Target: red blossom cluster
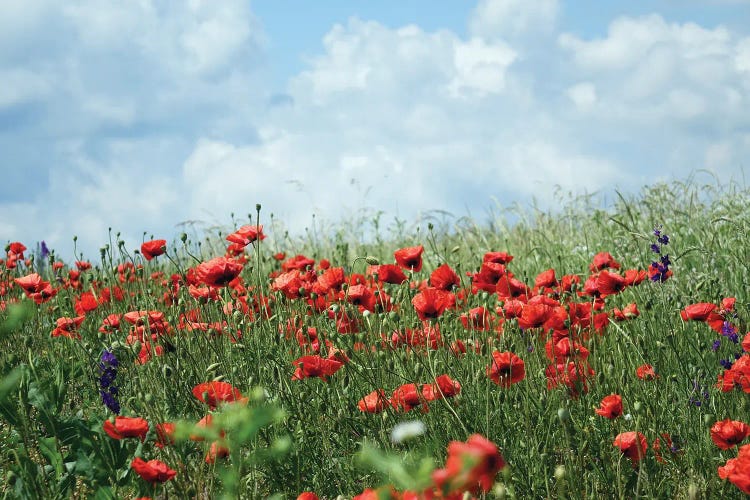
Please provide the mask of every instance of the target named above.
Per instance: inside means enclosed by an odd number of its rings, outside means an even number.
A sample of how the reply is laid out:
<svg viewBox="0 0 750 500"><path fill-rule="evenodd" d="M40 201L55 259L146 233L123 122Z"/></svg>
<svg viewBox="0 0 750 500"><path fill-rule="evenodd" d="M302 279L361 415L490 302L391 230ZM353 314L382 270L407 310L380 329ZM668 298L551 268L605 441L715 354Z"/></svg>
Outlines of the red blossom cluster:
<svg viewBox="0 0 750 500"><path fill-rule="evenodd" d="M433 383L419 385L414 383L403 384L394 390L389 399L383 389L377 389L362 398L358 403L359 411L370 413L379 413L390 407L396 411L407 412L415 408L420 407L424 413L429 412L428 403L440 399L453 397L461 392L461 384L446 374L437 377Z"/></svg>

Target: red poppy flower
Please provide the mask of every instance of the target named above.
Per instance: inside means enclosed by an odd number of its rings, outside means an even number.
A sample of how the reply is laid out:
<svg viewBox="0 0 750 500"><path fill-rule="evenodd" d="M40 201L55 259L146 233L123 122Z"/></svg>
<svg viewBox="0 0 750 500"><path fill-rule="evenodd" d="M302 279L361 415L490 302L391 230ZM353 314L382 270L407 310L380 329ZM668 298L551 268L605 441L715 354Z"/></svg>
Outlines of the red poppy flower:
<svg viewBox="0 0 750 500"><path fill-rule="evenodd" d="M497 283L494 290L500 298L527 297L531 295L531 291L527 285L519 280L509 275L504 275L498 279Z"/></svg>
<svg viewBox="0 0 750 500"><path fill-rule="evenodd" d="M375 296L373 291L367 285L354 285L349 287L344 295L347 301L362 308L371 312L374 312L377 298Z"/></svg>
<svg viewBox="0 0 750 500"><path fill-rule="evenodd" d="M600 407L595 410L596 414L608 419L613 419L621 415L623 411L622 400L621 396L614 393L613 395L605 396L600 403Z"/></svg>
<svg viewBox="0 0 750 500"><path fill-rule="evenodd" d="M174 436L176 428L176 424L169 422L165 422L156 425L155 430L156 430L157 440L155 444L157 447L161 448L165 446L172 445L174 444Z"/></svg>
<svg viewBox="0 0 750 500"><path fill-rule="evenodd" d="M296 500L319 500L319 497L313 492L307 492L307 491L299 494Z"/></svg>
<svg viewBox="0 0 750 500"><path fill-rule="evenodd" d="M461 323L465 329L484 331L488 330L491 326L491 318L489 312L484 307L480 306L475 308L470 309L468 313L465 313L460 316Z"/></svg>
<svg viewBox="0 0 750 500"><path fill-rule="evenodd" d="M719 466L717 470L719 477L731 482L746 494L750 495L750 445L743 445L740 449L737 457L728 460L724 466Z"/></svg>
<svg viewBox="0 0 750 500"><path fill-rule="evenodd" d="M17 285L23 289L27 294L39 291L44 288L46 282L42 278L39 274L33 273L26 276L19 278L15 278L14 281Z"/></svg>
<svg viewBox="0 0 750 500"><path fill-rule="evenodd" d="M541 273L536 276L534 284L535 288L543 288L552 287L556 285L555 270L553 269L549 269Z"/></svg>
<svg viewBox="0 0 750 500"><path fill-rule="evenodd" d="M597 289L601 298L616 294L623 290L626 286L625 278L618 274L604 270L599 273L596 282Z"/></svg>
<svg viewBox="0 0 750 500"><path fill-rule="evenodd" d="M750 355L745 354L735 361L730 369L726 370L718 376L717 387L723 392L728 392L736 387L740 387L745 393L750 393Z"/></svg>
<svg viewBox="0 0 750 500"><path fill-rule="evenodd" d="M293 257L289 259L282 263L282 270L286 272L294 270L300 271L308 268L312 268L315 264L315 260L300 254Z"/></svg>
<svg viewBox="0 0 750 500"><path fill-rule="evenodd" d="M408 247L396 250L393 254L398 265L407 270L411 270L418 273L422 267L422 254L424 250L424 246L420 245L415 247Z"/></svg>
<svg viewBox="0 0 750 500"><path fill-rule="evenodd" d="M629 269L624 271L625 282L626 286L634 286L639 284L645 280L647 276L647 272L645 270Z"/></svg>
<svg viewBox="0 0 750 500"><path fill-rule="evenodd" d="M372 265L367 267L367 275L372 276L376 275L379 282L383 283L400 284L407 280L406 276L399 266L392 264L385 264L383 265Z"/></svg>
<svg viewBox="0 0 750 500"><path fill-rule="evenodd" d="M408 383L402 385L394 390L390 401L393 408L402 411L407 412L420 405L422 405L422 411L427 413L428 409L427 406L416 384L412 383Z"/></svg>
<svg viewBox="0 0 750 500"><path fill-rule="evenodd" d="M37 273L33 273L20 278L15 278L14 281L18 286L22 288L26 296L27 296L39 304L46 302L57 294L57 290L52 288L51 284L40 277Z"/></svg>
<svg viewBox="0 0 750 500"><path fill-rule="evenodd" d="M136 326L141 326L147 324L145 323L154 324L159 323L164 321L164 313L160 311L154 310L149 311L147 310L139 310L137 311L131 311L123 315L122 318L129 323Z"/></svg>
<svg viewBox="0 0 750 500"><path fill-rule="evenodd" d="M588 382L595 374L594 370L584 361L570 361L567 363L558 363L548 366L545 370L545 375L547 379L547 388L552 389L562 384L566 386L571 397L576 398L582 393L588 392Z"/></svg>
<svg viewBox="0 0 750 500"><path fill-rule="evenodd" d="M491 262L492 263L507 264L512 261L514 257L506 252L486 252L483 257L483 263Z"/></svg>
<svg viewBox="0 0 750 500"><path fill-rule="evenodd" d="M90 262L86 261L76 261L75 264L78 270L81 271L85 271L91 269L92 266Z"/></svg>
<svg viewBox="0 0 750 500"><path fill-rule="evenodd" d="M295 270L282 273L275 277L271 285L271 289L274 291L280 291L289 299L297 299L300 295L300 291L304 292L303 282L300 278L299 271Z"/></svg>
<svg viewBox="0 0 750 500"><path fill-rule="evenodd" d="M447 374L439 375L435 380L435 383L431 384L424 384L422 387L422 396L428 401L432 401L443 398L449 398L453 397L461 392L461 384L458 382L450 378Z"/></svg>
<svg viewBox="0 0 750 500"><path fill-rule="evenodd" d="M645 457L645 452L648 446L646 438L642 433L629 431L617 435L613 443L614 446L618 447L623 454L632 461L634 465Z"/></svg>
<svg viewBox="0 0 750 500"><path fill-rule="evenodd" d="M642 380L652 380L657 377L656 373L652 365L648 364L645 364L637 367L636 372L637 377Z"/></svg>
<svg viewBox="0 0 750 500"><path fill-rule="evenodd" d="M320 291L322 295L332 290L336 291L339 290L345 281L345 274L343 268L339 267L330 268L317 277L317 284L321 289Z"/></svg>
<svg viewBox="0 0 750 500"><path fill-rule="evenodd" d="M571 341L569 337L563 337L556 340L553 334L553 338L548 341L545 345L545 353L548 359L557 363L561 363L574 358L582 360L586 360L590 353L588 349L577 341Z"/></svg>
<svg viewBox="0 0 750 500"><path fill-rule="evenodd" d="M525 305L523 301L516 299L512 299L504 302L502 309L503 314L506 319L510 319L519 317L523 313L523 309Z"/></svg>
<svg viewBox="0 0 750 500"><path fill-rule="evenodd" d="M475 293L480 290L490 293L496 292L498 282L502 277L506 276L507 270L503 264L495 262L483 262L478 273L468 274L471 278L472 290Z"/></svg>
<svg viewBox="0 0 750 500"><path fill-rule="evenodd" d="M112 333L120 328L120 320L122 316L121 314L114 313L109 315L103 319L102 324L99 328L98 331L104 334L108 334Z"/></svg>
<svg viewBox="0 0 750 500"><path fill-rule="evenodd" d="M218 441L213 441L205 457L205 462L208 464L213 464L217 459L221 458L225 458L229 456L230 452L229 448L223 445Z"/></svg>
<svg viewBox="0 0 750 500"><path fill-rule="evenodd" d="M438 318L447 309L455 305L455 295L449 292L432 287L427 287L412 298L412 303L420 320L425 321L425 320Z"/></svg>
<svg viewBox="0 0 750 500"><path fill-rule="evenodd" d="M620 265L613 257L609 252L600 252L594 256L590 269L593 272L599 271L606 268L620 269Z"/></svg>
<svg viewBox="0 0 750 500"><path fill-rule="evenodd" d="M196 276L199 281L213 287L221 287L225 286L239 275L242 270L242 265L225 257L217 257L206 262L199 264L196 268Z"/></svg>
<svg viewBox="0 0 750 500"><path fill-rule="evenodd" d="M450 442L447 448L448 455L444 468L435 470L432 477L436 487L446 493L467 491L471 493L488 492L494 483L495 477L499 471L505 467L506 463L495 444L478 434L473 434L465 443L457 441Z"/></svg>
<svg viewBox="0 0 750 500"><path fill-rule="evenodd" d="M24 253L28 248L20 242L11 242L7 248L7 252L15 255L20 259L24 259Z"/></svg>
<svg viewBox="0 0 750 500"><path fill-rule="evenodd" d="M243 247L259 239L262 240L266 238L266 236L263 232L263 225L244 225L236 231L226 237L226 240L239 245Z"/></svg>
<svg viewBox="0 0 750 500"><path fill-rule="evenodd" d="M390 405L390 402L383 389L378 389L373 391L361 399L358 403L358 407L361 412L376 413L382 412L386 407Z"/></svg>
<svg viewBox="0 0 750 500"><path fill-rule="evenodd" d="M493 362L486 369L487 376L496 384L506 388L510 387L511 385L519 382L525 378L525 364L523 360L515 354L511 352L504 352L494 351L492 354Z"/></svg>
<svg viewBox="0 0 750 500"><path fill-rule="evenodd" d="M318 355L310 355L299 358L291 363L297 367L295 372L292 377L292 380L300 380L311 377L317 377L324 381L327 381L327 377L332 375L343 367L343 363L335 359L330 359L322 358Z"/></svg>
<svg viewBox="0 0 750 500"><path fill-rule="evenodd" d="M725 420L717 422L711 427L710 433L712 441L722 450L728 449L742 442L750 433L750 426L744 422L726 419Z"/></svg>
<svg viewBox="0 0 750 500"><path fill-rule="evenodd" d="M149 424L144 418L137 417L116 416L114 424L109 420L105 420L103 424L103 429L111 438L119 440L124 438L137 437L144 441L149 428Z"/></svg>
<svg viewBox="0 0 750 500"><path fill-rule="evenodd" d="M683 321L693 320L698 321L705 321L713 311L717 309L717 305L710 303L696 303L687 306L679 312Z"/></svg>
<svg viewBox="0 0 750 500"><path fill-rule="evenodd" d="M88 313L96 310L99 304L95 296L90 292L85 292L75 299L74 309L78 315L84 316Z"/></svg>
<svg viewBox="0 0 750 500"><path fill-rule="evenodd" d="M147 261L151 260L155 257L162 255L166 252L166 240L162 239L158 239L145 242L141 245L141 253Z"/></svg>
<svg viewBox="0 0 750 500"><path fill-rule="evenodd" d="M437 325L433 325L429 323L425 323L421 328L407 329L403 333L399 332L394 332L391 337L391 342L394 347L405 345L412 347L426 347L434 350L439 348L443 343L442 337L439 329Z"/></svg>
<svg viewBox="0 0 750 500"><path fill-rule="evenodd" d="M153 484L158 483L163 483L172 479L176 476L176 471L171 469L167 464L158 460L151 460L147 462L138 457L136 457L131 463L131 468L143 479L148 482Z"/></svg>
<svg viewBox="0 0 750 500"><path fill-rule="evenodd" d="M641 314L638 309L636 303L630 303L621 310L617 308L613 308L613 319L616 321L623 321L636 318Z"/></svg>
<svg viewBox="0 0 750 500"><path fill-rule="evenodd" d="M72 318L66 317L57 318L56 323L56 328L51 333L52 337L64 336L69 338L80 339L80 335L77 331L85 319L84 315Z"/></svg>
<svg viewBox="0 0 750 500"><path fill-rule="evenodd" d="M222 381L211 381L202 383L197 385L193 388L192 393L198 400L207 404L212 410L216 408L219 403L225 403L243 400L241 392L230 384Z"/></svg>
<svg viewBox="0 0 750 500"><path fill-rule="evenodd" d="M443 290L450 291L454 286L456 287L460 286L460 278L448 264L442 264L431 273L429 281L431 286Z"/></svg>
<svg viewBox="0 0 750 500"><path fill-rule="evenodd" d="M547 321L550 320L555 312L555 307L542 303L536 303L534 304L528 304L524 305L520 316L517 318L519 327L525 330L544 326Z"/></svg>

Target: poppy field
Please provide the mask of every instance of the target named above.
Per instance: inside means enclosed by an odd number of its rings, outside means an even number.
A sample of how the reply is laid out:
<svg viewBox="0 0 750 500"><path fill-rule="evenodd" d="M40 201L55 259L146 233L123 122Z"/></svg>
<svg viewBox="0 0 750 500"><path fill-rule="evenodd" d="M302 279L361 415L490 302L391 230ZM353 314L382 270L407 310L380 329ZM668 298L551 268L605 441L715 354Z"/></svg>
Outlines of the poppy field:
<svg viewBox="0 0 750 500"><path fill-rule="evenodd" d="M129 248L115 232L105 236L100 253L65 262L43 243L8 241L0 263L0 491L5 498L348 498L373 499L554 498L741 498L750 492L750 295L750 196L742 187L678 183L653 185L630 197L618 194L606 210L587 197L568 197L551 211L501 209L482 224L469 219L428 218L412 226L399 220L385 229L379 215L367 215L294 238L258 205L242 221L198 235L145 235L139 248Z"/></svg>

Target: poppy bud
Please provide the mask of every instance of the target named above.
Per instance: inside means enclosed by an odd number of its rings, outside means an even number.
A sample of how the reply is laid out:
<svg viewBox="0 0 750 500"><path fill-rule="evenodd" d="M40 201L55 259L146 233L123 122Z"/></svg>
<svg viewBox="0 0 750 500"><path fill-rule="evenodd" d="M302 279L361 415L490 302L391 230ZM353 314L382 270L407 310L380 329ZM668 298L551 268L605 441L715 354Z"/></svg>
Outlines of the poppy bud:
<svg viewBox="0 0 750 500"><path fill-rule="evenodd" d="M183 232L180 236L180 240L184 243L186 243L188 236L187 234Z"/></svg>
<svg viewBox="0 0 750 500"><path fill-rule="evenodd" d="M365 257L365 260L368 264L373 265L379 265L379 260L375 257L370 255L370 256Z"/></svg>

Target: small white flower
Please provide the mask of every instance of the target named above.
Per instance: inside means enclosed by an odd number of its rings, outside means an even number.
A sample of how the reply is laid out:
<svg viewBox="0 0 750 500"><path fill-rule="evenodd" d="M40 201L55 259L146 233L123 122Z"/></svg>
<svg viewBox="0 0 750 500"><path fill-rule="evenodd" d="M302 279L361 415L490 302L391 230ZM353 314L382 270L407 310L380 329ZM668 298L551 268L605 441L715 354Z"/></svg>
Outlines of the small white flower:
<svg viewBox="0 0 750 500"><path fill-rule="evenodd" d="M390 439L393 444L400 444L408 440L422 435L425 431L425 426L423 422L418 420L413 420L411 421L401 422L392 429Z"/></svg>
<svg viewBox="0 0 750 500"><path fill-rule="evenodd" d="M630 421L632 419L632 415L629 413L624 415L623 414L623 418L628 421Z"/></svg>

